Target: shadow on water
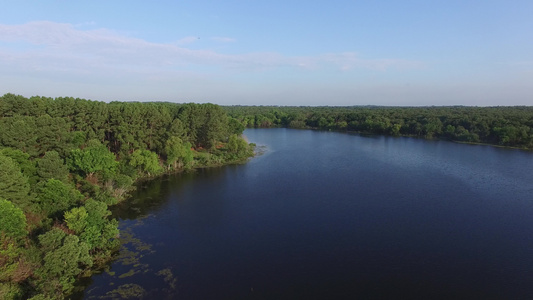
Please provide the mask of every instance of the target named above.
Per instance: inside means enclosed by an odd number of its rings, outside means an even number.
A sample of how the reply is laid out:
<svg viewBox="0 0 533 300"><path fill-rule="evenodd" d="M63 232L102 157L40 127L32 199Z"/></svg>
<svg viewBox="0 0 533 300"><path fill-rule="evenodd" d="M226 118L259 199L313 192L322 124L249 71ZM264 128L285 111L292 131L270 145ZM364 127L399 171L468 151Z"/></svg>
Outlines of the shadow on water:
<svg viewBox="0 0 533 300"><path fill-rule="evenodd" d="M137 237L136 229L145 225L145 221L151 216L161 210L167 203L171 199L175 200L175 193L195 180L205 177L215 178L224 174L223 167L216 167L193 170L177 174L168 175L148 181L144 181L138 185L136 190L129 199L110 208L113 216L119 220L121 247L115 258L102 270L94 273L92 277L80 279L78 291L72 295L71 299L173 299L177 296L175 272L172 266L156 270L142 260L148 256L157 254L152 244L146 242ZM108 287L104 288L100 285L91 288L96 279L107 282ZM157 288L145 289L146 282L151 282L151 286L157 286Z"/></svg>
<svg viewBox="0 0 533 300"><path fill-rule="evenodd" d="M137 186L137 190L129 199L110 208L113 214L113 217L119 220L135 220L139 218L145 217L158 210L167 203L169 194L180 190L180 188L189 184L196 178L201 178L207 176L223 176L223 167L217 167L215 168L208 168L198 169L176 174L167 175L151 180L142 182Z"/></svg>

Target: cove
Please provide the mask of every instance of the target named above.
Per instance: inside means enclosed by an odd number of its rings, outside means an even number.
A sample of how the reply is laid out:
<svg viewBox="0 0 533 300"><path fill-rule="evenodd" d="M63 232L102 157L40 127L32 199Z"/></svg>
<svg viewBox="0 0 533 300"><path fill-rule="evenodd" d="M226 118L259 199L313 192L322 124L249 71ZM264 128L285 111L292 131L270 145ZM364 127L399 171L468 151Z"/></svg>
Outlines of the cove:
<svg viewBox="0 0 533 300"><path fill-rule="evenodd" d="M147 183L130 200L115 208L124 241L120 256L110 267L108 272L93 276L82 297L86 299L110 298L131 295L148 299L524 299L533 297L533 163L533 153L487 146L456 144L451 142L377 136L366 137L343 133L281 129L246 129L245 134L249 141L265 148L265 153L244 164L207 169L167 177Z"/></svg>

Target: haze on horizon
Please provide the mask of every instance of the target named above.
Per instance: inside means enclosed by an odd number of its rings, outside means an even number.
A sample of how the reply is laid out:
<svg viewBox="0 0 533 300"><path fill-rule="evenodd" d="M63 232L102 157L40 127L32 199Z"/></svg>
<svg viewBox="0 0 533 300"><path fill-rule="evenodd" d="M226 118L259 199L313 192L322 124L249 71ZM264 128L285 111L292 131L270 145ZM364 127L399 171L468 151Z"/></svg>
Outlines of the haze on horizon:
<svg viewBox="0 0 533 300"><path fill-rule="evenodd" d="M450 1L355 1L351 0L317 1L156 1L23 1L2 1L3 13L0 22L0 94L13 93L28 97L38 95L51 97L68 96L105 101L139 101L208 102L224 105L411 105L533 105L533 2L528 0Z"/></svg>

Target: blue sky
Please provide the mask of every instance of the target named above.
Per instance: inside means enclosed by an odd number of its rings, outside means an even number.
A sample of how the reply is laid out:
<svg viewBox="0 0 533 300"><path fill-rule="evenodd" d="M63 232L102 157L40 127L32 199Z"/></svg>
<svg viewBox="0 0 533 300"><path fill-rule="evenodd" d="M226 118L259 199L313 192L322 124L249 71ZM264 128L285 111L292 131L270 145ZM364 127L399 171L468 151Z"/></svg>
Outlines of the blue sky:
<svg viewBox="0 0 533 300"><path fill-rule="evenodd" d="M533 105L533 1L519 0L449 1L311 1L211 1L193 0L175 1L20 1L0 1L2 13L0 20L0 95L8 92L27 96L38 95L54 97L69 96L105 101L146 101L207 102L228 105Z"/></svg>

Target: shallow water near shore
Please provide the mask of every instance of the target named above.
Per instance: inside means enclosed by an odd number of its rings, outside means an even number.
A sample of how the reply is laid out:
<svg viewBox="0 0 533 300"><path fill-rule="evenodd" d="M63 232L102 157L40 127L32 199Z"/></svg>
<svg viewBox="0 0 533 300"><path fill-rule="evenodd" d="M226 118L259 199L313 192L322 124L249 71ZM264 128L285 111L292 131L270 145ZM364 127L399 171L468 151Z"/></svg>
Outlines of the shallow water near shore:
<svg viewBox="0 0 533 300"><path fill-rule="evenodd" d="M278 128L274 129L249 129L244 132L249 141L266 148L264 153L245 164L198 170L194 172L171 176L145 183L131 200L115 208L114 215L119 218L123 245L119 258L102 274L94 275L83 296L87 299L131 297L150 299L335 299L530 299L533 295L533 165L533 153L487 146L456 144L451 142L377 136L365 137L349 134Z"/></svg>

